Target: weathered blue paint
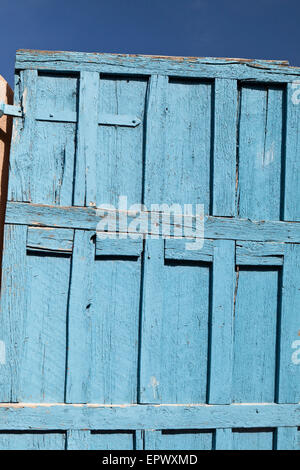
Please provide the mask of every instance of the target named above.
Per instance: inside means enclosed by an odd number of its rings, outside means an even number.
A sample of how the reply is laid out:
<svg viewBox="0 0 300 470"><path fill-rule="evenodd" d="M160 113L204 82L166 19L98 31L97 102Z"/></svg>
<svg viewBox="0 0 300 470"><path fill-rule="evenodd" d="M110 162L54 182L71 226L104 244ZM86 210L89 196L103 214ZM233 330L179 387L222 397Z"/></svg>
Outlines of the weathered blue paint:
<svg viewBox="0 0 300 470"><path fill-rule="evenodd" d="M195 58L177 58L18 51L16 64L15 105L23 115L14 119L1 293L0 340L5 341L6 363L0 365L0 448L139 449L300 449L300 365L292 360L293 344L299 337L300 286L299 163L299 107L293 97L295 80L299 80L300 70L280 62ZM186 250L187 239L123 238L127 228L117 223L116 230L122 234L120 240L96 238L97 223L103 219L96 207L102 204L118 205L119 196L128 196L127 205L144 203L146 214L156 218L157 224L146 229L149 235L175 234L178 226L149 212L152 204L204 204L204 246L199 250ZM195 230L195 216L178 225ZM128 213L128 223L134 221L134 214Z"/></svg>

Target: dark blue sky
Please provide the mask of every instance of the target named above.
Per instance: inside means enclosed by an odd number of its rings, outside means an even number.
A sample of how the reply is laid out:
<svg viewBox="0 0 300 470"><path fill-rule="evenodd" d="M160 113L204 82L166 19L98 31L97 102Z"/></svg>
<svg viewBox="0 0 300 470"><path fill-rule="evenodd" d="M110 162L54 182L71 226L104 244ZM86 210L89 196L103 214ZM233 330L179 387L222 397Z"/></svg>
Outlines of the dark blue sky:
<svg viewBox="0 0 300 470"><path fill-rule="evenodd" d="M234 57L269 59L288 59L291 64L300 66L300 0L111 0L1 0L0 7L1 23L0 72L12 85L15 54L16 49L21 48L56 50L70 50L96 52L109 52L195 56Z"/></svg>

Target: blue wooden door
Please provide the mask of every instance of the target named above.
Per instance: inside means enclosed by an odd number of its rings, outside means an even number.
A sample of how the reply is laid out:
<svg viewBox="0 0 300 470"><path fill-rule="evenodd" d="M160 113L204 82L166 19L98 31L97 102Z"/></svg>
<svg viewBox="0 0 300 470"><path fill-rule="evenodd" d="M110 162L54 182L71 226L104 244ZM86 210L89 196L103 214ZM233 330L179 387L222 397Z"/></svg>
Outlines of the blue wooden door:
<svg viewBox="0 0 300 470"><path fill-rule="evenodd" d="M0 414L0 448L86 449L299 449L300 402L300 273L299 152L300 110L297 87L300 71L282 63L211 59L173 59L70 53L17 52L15 83L15 103L23 117L14 118L3 263L0 328L1 351ZM162 206L193 207L204 205L204 243L196 249L187 249L187 244L199 241L195 232L186 237L197 218L193 216L165 222ZM140 203L148 224L143 238L136 217ZM108 234L98 227L104 221L101 205L106 204L109 215ZM115 225L114 215L126 214L128 225L119 217Z"/></svg>

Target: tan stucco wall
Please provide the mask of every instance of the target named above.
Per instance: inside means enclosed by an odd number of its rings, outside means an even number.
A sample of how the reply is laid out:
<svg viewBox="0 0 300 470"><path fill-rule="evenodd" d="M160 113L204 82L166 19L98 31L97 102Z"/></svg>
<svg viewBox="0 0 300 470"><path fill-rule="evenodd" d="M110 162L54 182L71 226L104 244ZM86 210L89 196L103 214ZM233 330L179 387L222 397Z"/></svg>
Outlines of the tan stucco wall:
<svg viewBox="0 0 300 470"><path fill-rule="evenodd" d="M9 155L12 126L12 118L4 115L0 120L0 270L1 268L2 251L3 241L3 232L6 201L7 195L8 177ZM8 84L0 74L0 102L3 102L7 104L13 104L13 92Z"/></svg>

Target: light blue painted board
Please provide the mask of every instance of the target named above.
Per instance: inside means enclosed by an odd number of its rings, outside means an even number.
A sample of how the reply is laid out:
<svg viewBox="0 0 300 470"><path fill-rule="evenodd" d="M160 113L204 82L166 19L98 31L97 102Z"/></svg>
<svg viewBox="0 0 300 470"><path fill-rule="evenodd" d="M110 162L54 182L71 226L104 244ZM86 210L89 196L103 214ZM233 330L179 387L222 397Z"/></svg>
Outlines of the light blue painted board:
<svg viewBox="0 0 300 470"><path fill-rule="evenodd" d="M235 216L236 203L235 199L236 173L237 120L238 114L238 92L236 80L220 79L216 79L214 86L214 135L213 164L213 206L212 213L216 216Z"/></svg>
<svg viewBox="0 0 300 470"><path fill-rule="evenodd" d="M274 268L265 269L245 267L239 269L238 284L235 307L234 336L233 382L232 397L234 402L243 403L273 402L275 397L276 357L276 343L278 308L278 270Z"/></svg>
<svg viewBox="0 0 300 470"><path fill-rule="evenodd" d="M170 79L168 88L166 134L165 165L160 184L164 186L163 199L155 202L170 204L204 204L205 213L209 214L210 200L210 171L212 127L212 108L211 104L212 96L212 84L208 82Z"/></svg>
<svg viewBox="0 0 300 470"><path fill-rule="evenodd" d="M273 450L273 446L274 432L268 429L262 430L257 429L253 430L233 430L232 437L232 450Z"/></svg>
<svg viewBox="0 0 300 470"><path fill-rule="evenodd" d="M59 254L35 253L26 257L27 269L26 290L28 298L27 303L26 318L24 326L24 334L22 355L20 359L20 389L17 397L19 402L63 402L65 390L65 367L66 363L67 311L71 260L69 256L59 256Z"/></svg>
<svg viewBox="0 0 300 470"><path fill-rule="evenodd" d="M142 313L141 324L141 334L139 382L139 390L138 403L160 403L162 399L161 388L161 349L162 319L163 291L162 287L164 256L164 243L162 239L145 239L144 259Z"/></svg>
<svg viewBox="0 0 300 470"><path fill-rule="evenodd" d="M92 290L93 284L92 275L95 253L95 246L92 237L95 236L94 232L84 231L77 230L74 234L74 240L72 262L71 280L68 316L68 348L66 382L66 395L65 399L66 403L79 403L88 401L87 393L88 393L90 378L90 362L92 353L91 349L90 336L86 334L91 331L91 321L88 310L92 299Z"/></svg>
<svg viewBox="0 0 300 470"><path fill-rule="evenodd" d="M299 349L299 335L300 331L299 324L300 300L300 280L299 276L300 264L300 245L291 245L287 244L285 248L284 264L283 269L281 311L280 330L279 375L279 388L277 392L278 403L298 403L300 400L300 366L299 359L300 353L296 354Z"/></svg>
<svg viewBox="0 0 300 470"><path fill-rule="evenodd" d="M238 160L239 216L256 220L279 220L281 212L281 185L283 117L283 89L264 85L242 85L240 100L239 145Z"/></svg>
<svg viewBox="0 0 300 470"><path fill-rule="evenodd" d="M8 186L8 200L29 202L31 199L30 174L30 169L32 165L32 152L29 150L33 144L33 139L35 127L36 94L37 70L20 71L20 81L18 88L20 92L23 111L26 115L26 119L14 119L14 123L10 156L10 174Z"/></svg>
<svg viewBox="0 0 300 470"><path fill-rule="evenodd" d="M26 429L53 430L89 429L98 430L101 422L101 430L117 430L121 429L132 430L150 429L155 430L188 429L261 428L282 426L297 427L299 422L300 404L253 404L213 405L202 404L196 405L190 404L182 405L178 404L158 405L144 404L140 405L132 404L125 405L81 404L8 404L0 404L0 430L22 430Z"/></svg>
<svg viewBox="0 0 300 470"><path fill-rule="evenodd" d="M74 186L74 205L82 206L96 205L97 180L96 173L98 152L97 145L98 123L98 94L100 77L98 72L81 72L80 76L79 95L78 125L77 132L76 167Z"/></svg>
<svg viewBox="0 0 300 470"><path fill-rule="evenodd" d="M14 402L18 401L20 386L20 376L24 342L24 329L27 313L27 290L24 289L27 280L26 261L26 248L27 226L4 225L4 252L2 262L1 298L0 303L0 339L2 342L2 350L0 368L0 402Z"/></svg>
<svg viewBox="0 0 300 470"><path fill-rule="evenodd" d="M235 242L230 240L219 240L214 241L212 283L212 298L210 350L209 371L209 389L208 400L210 404L222 404L231 403L232 383L232 375L233 369L232 365L233 355L233 327L234 305L234 291L236 283L235 264Z"/></svg>
<svg viewBox="0 0 300 470"><path fill-rule="evenodd" d="M296 222L265 221L257 222L246 219L233 218L227 217L213 217L209 216L204 218L205 236L209 239L224 239L265 242L294 243L300 243L300 224ZM92 207L56 207L44 205L39 205L23 203L14 203L8 202L6 209L6 223L67 228L75 228L95 231L101 218L99 211ZM168 223L165 224L160 221L158 226L148 232L152 239L158 233L164 233L172 226ZM191 221L180 224L181 229L196 230L195 216ZM129 217L128 221L134 220ZM115 219L115 213L112 217Z"/></svg>
<svg viewBox="0 0 300 470"><path fill-rule="evenodd" d="M102 76L99 87L99 101L98 105L99 113L122 114L132 114L136 116L143 122L136 128L98 125L96 178L97 184L97 206L104 204L112 204L117 207L119 202L119 196L126 196L129 205L141 203L142 192L144 133L143 123L147 82L146 78L130 77L112 77Z"/></svg>
<svg viewBox="0 0 300 470"><path fill-rule="evenodd" d="M140 269L140 258L128 259L126 251L122 254L126 257L95 259L95 247L89 231L75 231L69 314L69 339L67 393L67 402L122 403L135 403L137 395L137 371L138 349Z"/></svg>
<svg viewBox="0 0 300 470"><path fill-rule="evenodd" d="M32 149L33 158L34 162L30 171L30 198L31 202L38 202L44 204L68 206L72 204L72 190L73 182L75 147L75 125L66 123L36 122L34 141Z"/></svg>
<svg viewBox="0 0 300 470"><path fill-rule="evenodd" d="M164 263L163 256L163 240L146 240L144 279L144 289L141 348L140 397L141 403L204 403L206 398L209 301L209 287L210 269L208 265L195 264L187 262Z"/></svg>
<svg viewBox="0 0 300 470"><path fill-rule="evenodd" d="M299 201L300 199L300 186L299 182L300 176L300 165L299 160L300 144L299 140L300 124L300 107L299 96L300 80L296 82L287 84L286 99L286 129L285 152L285 183L284 206L284 220L294 221L295 220L300 221Z"/></svg>
<svg viewBox="0 0 300 470"><path fill-rule="evenodd" d="M44 433L36 432L5 433L1 432L0 435L0 450L65 450L65 433L51 432Z"/></svg>
<svg viewBox="0 0 300 470"><path fill-rule="evenodd" d="M72 430L67 433L67 449L70 450L135 450L135 433L131 431L119 431L117 430L112 432L106 431L107 432L95 431Z"/></svg>
<svg viewBox="0 0 300 470"><path fill-rule="evenodd" d="M278 428L277 429L277 443L276 450L300 450L299 432L297 427L280 427Z"/></svg>
<svg viewBox="0 0 300 470"><path fill-rule="evenodd" d="M145 450L212 450L213 444L213 432L207 430L203 431L191 430L171 430L169 431L145 431Z"/></svg>
<svg viewBox="0 0 300 470"><path fill-rule="evenodd" d="M49 204L67 206L72 205L73 185L75 154L76 127L74 123L54 122L43 122L35 121L32 138L32 146L29 151L30 151L32 162L31 167L24 171L29 171L30 179L30 202ZM78 81L76 77L56 76L38 76L36 87L36 96L30 98L36 101L36 105L37 109L42 108L45 112L54 113L57 111L66 112L71 112L76 110L77 102L77 89Z"/></svg>
<svg viewBox="0 0 300 470"><path fill-rule="evenodd" d="M231 450L232 448L232 429L228 428L224 428L226 429L216 429L215 434L215 449L213 450Z"/></svg>
<svg viewBox="0 0 300 470"><path fill-rule="evenodd" d="M164 201L164 185L166 162L166 124L167 114L168 76L152 75L149 81L147 96L146 121L146 135L145 158L144 202L149 211L151 208L151 204L157 204L161 201Z"/></svg>
<svg viewBox="0 0 300 470"><path fill-rule="evenodd" d="M255 81L286 82L298 79L300 72L298 67L288 67L286 62L245 59L225 58L170 57L162 56L151 56L120 54L106 54L71 52L64 52L20 50L17 52L16 69L31 68L36 68L50 70L86 70L99 71L103 73L130 74L139 74L144 75L156 73L164 75L190 77L204 77L209 78L213 77Z"/></svg>

